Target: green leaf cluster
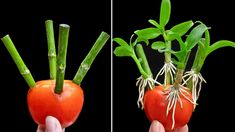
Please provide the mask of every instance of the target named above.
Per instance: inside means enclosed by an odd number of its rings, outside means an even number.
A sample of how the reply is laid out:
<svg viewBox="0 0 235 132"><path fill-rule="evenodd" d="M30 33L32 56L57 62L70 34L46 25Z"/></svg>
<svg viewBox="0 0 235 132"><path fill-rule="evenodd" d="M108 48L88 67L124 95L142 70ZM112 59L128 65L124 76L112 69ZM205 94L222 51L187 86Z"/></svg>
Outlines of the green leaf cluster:
<svg viewBox="0 0 235 132"><path fill-rule="evenodd" d="M220 40L210 45L210 39L209 28L203 23L199 21L195 22L191 20L179 23L172 27L167 30L166 27L169 22L171 14L171 4L170 0L162 0L159 18L159 22L153 19L147 20L152 26L134 31L134 33L137 37L134 42L129 44L120 38L115 38L114 41L120 45L115 49L114 54L119 57L126 56L130 57L134 59L139 68L142 65L138 66L141 60L136 56L134 48L137 44L147 44L144 46L151 46L152 49L160 53L164 53L165 57L169 59L174 62L178 69L185 70L186 65L187 65L190 54L193 48L197 48L196 53L193 64L191 68L193 70L197 73L199 73L202 67L207 56L211 53L220 48L229 46L235 48L235 43L231 41L227 40ZM178 45L179 49L176 51L171 48ZM145 71L140 70L141 74L146 73ZM173 40L177 43L172 43ZM175 56L173 59L171 55ZM163 40L159 37L162 36Z"/></svg>

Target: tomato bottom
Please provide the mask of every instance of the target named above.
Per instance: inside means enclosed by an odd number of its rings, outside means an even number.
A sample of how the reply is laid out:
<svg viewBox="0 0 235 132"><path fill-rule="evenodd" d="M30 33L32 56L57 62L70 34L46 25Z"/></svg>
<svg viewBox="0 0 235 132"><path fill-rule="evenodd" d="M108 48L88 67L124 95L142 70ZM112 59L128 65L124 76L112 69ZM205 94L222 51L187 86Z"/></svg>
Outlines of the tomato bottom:
<svg viewBox="0 0 235 132"><path fill-rule="evenodd" d="M164 86L156 86L151 90L149 90L145 93L144 98L144 110L147 117L151 122L155 120L156 120L162 123L166 130L174 130L174 129L182 127L188 123L191 117L194 107L193 108L193 103L191 102L192 98L192 96L191 92L186 89L188 88L180 87L177 92L176 90L178 89L172 88L171 87L173 86L169 86L171 88L166 88L168 89L166 91Z"/></svg>

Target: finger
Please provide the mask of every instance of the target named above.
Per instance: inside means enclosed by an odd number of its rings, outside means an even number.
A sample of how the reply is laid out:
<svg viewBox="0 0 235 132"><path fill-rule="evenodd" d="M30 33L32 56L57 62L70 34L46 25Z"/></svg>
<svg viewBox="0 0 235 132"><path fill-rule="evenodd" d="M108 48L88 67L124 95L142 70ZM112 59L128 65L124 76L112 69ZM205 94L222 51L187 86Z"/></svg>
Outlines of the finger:
<svg viewBox="0 0 235 132"><path fill-rule="evenodd" d="M165 130L163 126L160 122L156 121L153 121L150 127L149 132L165 132Z"/></svg>
<svg viewBox="0 0 235 132"><path fill-rule="evenodd" d="M46 132L63 132L62 128L59 121L55 118L51 116L48 116L46 119Z"/></svg>
<svg viewBox="0 0 235 132"><path fill-rule="evenodd" d="M45 128L40 126L39 125L36 132L45 132Z"/></svg>
<svg viewBox="0 0 235 132"><path fill-rule="evenodd" d="M173 131L176 132L188 132L188 126L186 125L182 127L177 129L178 130Z"/></svg>

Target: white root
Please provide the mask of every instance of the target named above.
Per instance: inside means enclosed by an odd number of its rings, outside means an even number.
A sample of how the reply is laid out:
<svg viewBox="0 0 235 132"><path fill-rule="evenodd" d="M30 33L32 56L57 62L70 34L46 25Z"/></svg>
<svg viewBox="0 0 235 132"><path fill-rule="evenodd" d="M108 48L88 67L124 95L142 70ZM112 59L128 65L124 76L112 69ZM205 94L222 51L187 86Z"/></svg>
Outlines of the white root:
<svg viewBox="0 0 235 132"><path fill-rule="evenodd" d="M143 100L144 98L145 88L149 87L151 90L155 84L155 83L159 85L163 85L162 84L156 81L151 77L144 79L143 76L139 76L141 77L137 78L136 86L138 86L139 96L137 102L138 108L144 109L142 108L144 108L144 104Z"/></svg>
<svg viewBox="0 0 235 132"><path fill-rule="evenodd" d="M168 101L166 113L166 115L167 117L169 113L172 109L172 124L171 128L172 130L175 126L175 112L178 100L180 104L181 109L182 107L183 109L183 104L181 98L183 97L184 98L194 105L195 105L194 101L189 98L184 94L186 94L190 95L190 94L181 84L178 88L174 88L174 86L171 87L169 91L170 92L166 92L167 96L166 95L166 100ZM182 94L182 97L181 96Z"/></svg>
<svg viewBox="0 0 235 132"><path fill-rule="evenodd" d="M176 69L176 68L173 64L172 62L171 62L166 63L165 61L165 63L158 73L155 78L155 81L157 81L158 77L163 75L164 73L164 85L166 85L167 75L168 72L170 75L171 82L173 82L174 76Z"/></svg>
<svg viewBox="0 0 235 132"><path fill-rule="evenodd" d="M202 76L200 73L196 73L192 70L184 73L186 74L183 76L183 78L187 78L185 81L182 85L188 84L187 83L191 78L192 80L192 85L193 83L192 88L192 98L194 103L195 105L197 101L200 95L201 88L202 86L202 82L205 82L206 84L206 81ZM195 106L194 104L194 108L196 108L196 104Z"/></svg>
<svg viewBox="0 0 235 132"><path fill-rule="evenodd" d="M172 128L170 129L173 129L175 125L175 118L174 120L175 115L175 111L177 103L177 99L175 99L174 102L174 106L172 114Z"/></svg>

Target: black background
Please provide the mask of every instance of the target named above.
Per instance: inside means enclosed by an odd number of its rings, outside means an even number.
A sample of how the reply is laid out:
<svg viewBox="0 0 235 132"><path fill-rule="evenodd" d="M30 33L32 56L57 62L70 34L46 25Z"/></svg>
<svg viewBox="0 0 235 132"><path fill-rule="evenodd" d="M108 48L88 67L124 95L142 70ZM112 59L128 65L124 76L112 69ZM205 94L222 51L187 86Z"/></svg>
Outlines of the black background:
<svg viewBox="0 0 235 132"><path fill-rule="evenodd" d="M234 59L235 55L235 49L229 48L223 48L210 55L206 60L201 72L204 77L207 81L207 84L203 84L201 95L198 101L199 105L193 114L189 124L189 132L224 131L233 130L233 121L231 120L235 116L232 108L234 101L234 85L233 85L235 69ZM143 111L137 108L138 89L135 85L136 79L140 75L136 66L131 58L118 58L114 56L113 59L114 65L113 70L114 80L113 84L114 102L114 132L127 132L131 131L146 132L148 131L150 124ZM218 40L225 39L235 41L234 35L235 33L234 18L233 14L234 10L234 5L232 1L226 0L221 1L203 0L192 1L186 0L172 0L172 6L171 19L167 26L168 29L178 23L189 20L195 21L200 20L210 27L211 39L212 43ZM114 1L113 37L122 37L129 42L129 38L135 30L152 26L147 21L150 19L154 19L158 21L160 8L161 0L149 0L141 1L129 0L128 2L125 0ZM149 61L152 71L153 69L154 76L163 64L163 56L157 56L147 48Z"/></svg>
<svg viewBox="0 0 235 132"><path fill-rule="evenodd" d="M111 20L111 0L93 1L80 1L72 2L67 0L62 2L58 1L51 2L53 1L39 2L35 1L29 2L21 1L17 3L14 1L1 2L0 38L10 33L11 38L26 64L30 70L36 81L47 79L49 79L49 70L47 54L47 45L45 27L44 21L51 18L54 22L54 24L56 43L58 39L58 28L60 23L65 23L70 25L70 34L67 55L66 79L73 79L74 76L80 64L102 31L104 31L110 34ZM68 131L77 131L81 132L102 131L109 132L111 128L110 124L111 110L110 112L111 103L110 99L111 85L111 69L110 65L111 61L110 42L110 38L95 60L91 68L84 79L81 85L84 91L85 97L83 109L75 123L70 127L65 130ZM1 104L1 129L9 131L36 131L37 125L33 121L29 114L26 101L28 86L20 74L9 54L1 42L0 48L1 90L0 102Z"/></svg>

